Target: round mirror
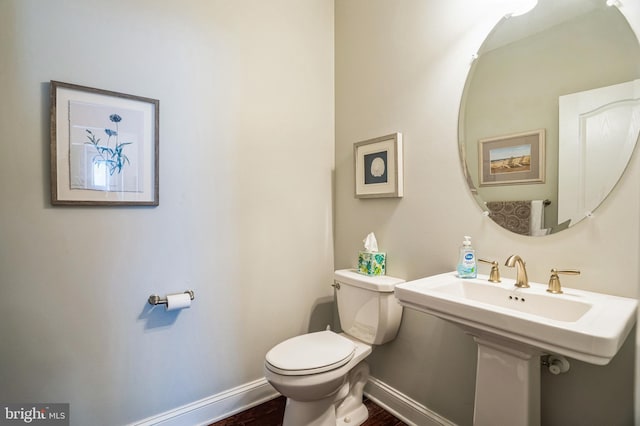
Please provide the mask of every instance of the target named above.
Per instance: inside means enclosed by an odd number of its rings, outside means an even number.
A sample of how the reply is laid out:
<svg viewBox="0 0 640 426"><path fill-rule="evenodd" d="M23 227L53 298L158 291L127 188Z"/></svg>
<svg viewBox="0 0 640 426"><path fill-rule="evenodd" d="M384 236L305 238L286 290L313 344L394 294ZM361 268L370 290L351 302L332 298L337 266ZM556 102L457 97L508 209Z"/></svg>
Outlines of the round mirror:
<svg viewBox="0 0 640 426"><path fill-rule="evenodd" d="M482 209L497 223L510 231L525 235L539 236L557 232L577 223L597 208L622 176L636 144L640 127L640 43L618 7L607 5L605 0L539 0L538 5L527 14L503 18L494 28L473 60L462 98L459 121L459 142L462 165L470 188Z"/></svg>

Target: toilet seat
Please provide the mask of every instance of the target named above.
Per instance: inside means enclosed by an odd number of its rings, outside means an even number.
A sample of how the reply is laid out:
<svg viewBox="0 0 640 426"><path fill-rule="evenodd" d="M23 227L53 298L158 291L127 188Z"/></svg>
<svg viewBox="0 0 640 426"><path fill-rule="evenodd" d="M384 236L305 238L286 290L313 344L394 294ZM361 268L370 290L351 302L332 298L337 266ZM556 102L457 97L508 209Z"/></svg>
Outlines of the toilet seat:
<svg viewBox="0 0 640 426"><path fill-rule="evenodd" d="M356 348L355 342L331 331L321 331L291 338L277 345L266 354L266 367L275 373L283 375L295 376L315 374L330 371L345 365L353 358Z"/></svg>

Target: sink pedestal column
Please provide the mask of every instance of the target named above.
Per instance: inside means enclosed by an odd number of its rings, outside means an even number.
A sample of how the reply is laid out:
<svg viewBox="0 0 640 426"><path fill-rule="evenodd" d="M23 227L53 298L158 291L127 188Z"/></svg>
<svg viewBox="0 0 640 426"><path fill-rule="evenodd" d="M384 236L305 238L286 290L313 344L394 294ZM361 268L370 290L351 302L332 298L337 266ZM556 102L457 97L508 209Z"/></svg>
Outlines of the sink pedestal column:
<svg viewBox="0 0 640 426"><path fill-rule="evenodd" d="M534 349L502 339L484 336L480 337L473 335L478 347L474 413L474 426L494 426L499 425L522 426L540 426L540 353Z"/></svg>

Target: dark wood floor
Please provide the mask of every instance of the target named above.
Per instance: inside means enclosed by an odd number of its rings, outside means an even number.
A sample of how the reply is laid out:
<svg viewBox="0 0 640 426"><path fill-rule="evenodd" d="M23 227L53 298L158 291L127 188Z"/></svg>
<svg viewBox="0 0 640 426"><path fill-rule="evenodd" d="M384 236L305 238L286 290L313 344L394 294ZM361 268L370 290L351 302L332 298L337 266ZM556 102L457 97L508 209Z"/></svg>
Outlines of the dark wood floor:
<svg viewBox="0 0 640 426"><path fill-rule="evenodd" d="M253 408L212 424L209 426L281 426L283 417L286 399L283 397L279 397ZM369 412L369 417L363 426L407 426L402 422L375 404L370 400L365 398L364 402Z"/></svg>

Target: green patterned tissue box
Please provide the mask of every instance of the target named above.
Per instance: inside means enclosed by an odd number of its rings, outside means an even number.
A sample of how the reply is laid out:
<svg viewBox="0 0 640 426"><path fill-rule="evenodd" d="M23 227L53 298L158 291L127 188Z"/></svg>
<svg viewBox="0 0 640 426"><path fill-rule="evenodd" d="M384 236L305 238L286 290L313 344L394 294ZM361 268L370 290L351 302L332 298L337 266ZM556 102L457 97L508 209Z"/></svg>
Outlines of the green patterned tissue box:
<svg viewBox="0 0 640 426"><path fill-rule="evenodd" d="M360 251L358 257L358 271L359 273L371 276L378 276L386 274L386 252L374 252Z"/></svg>

